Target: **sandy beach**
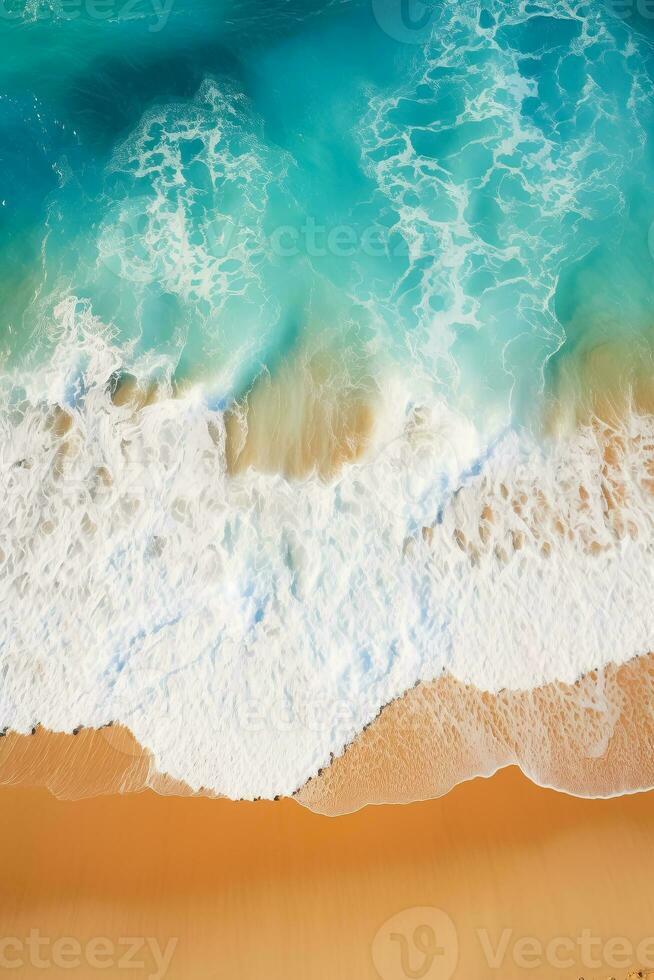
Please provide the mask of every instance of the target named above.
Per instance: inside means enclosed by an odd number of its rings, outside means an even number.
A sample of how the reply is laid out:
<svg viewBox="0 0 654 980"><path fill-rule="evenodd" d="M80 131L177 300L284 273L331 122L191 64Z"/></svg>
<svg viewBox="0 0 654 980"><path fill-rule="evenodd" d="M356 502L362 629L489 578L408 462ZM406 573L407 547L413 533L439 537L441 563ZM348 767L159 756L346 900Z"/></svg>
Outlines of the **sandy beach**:
<svg viewBox="0 0 654 980"><path fill-rule="evenodd" d="M354 814L332 819L311 812L292 801L247 803L205 798L161 797L150 791L61 802L41 787L0 789L0 898L3 965L19 978L47 976L163 977L179 980L227 977L296 980L445 978L624 978L632 968L654 969L654 904L651 887L654 871L654 795L643 794L602 801L580 800L533 786L513 768L488 779L463 784L440 800L406 806L368 807ZM132 941L134 964L126 961L128 941Z"/></svg>

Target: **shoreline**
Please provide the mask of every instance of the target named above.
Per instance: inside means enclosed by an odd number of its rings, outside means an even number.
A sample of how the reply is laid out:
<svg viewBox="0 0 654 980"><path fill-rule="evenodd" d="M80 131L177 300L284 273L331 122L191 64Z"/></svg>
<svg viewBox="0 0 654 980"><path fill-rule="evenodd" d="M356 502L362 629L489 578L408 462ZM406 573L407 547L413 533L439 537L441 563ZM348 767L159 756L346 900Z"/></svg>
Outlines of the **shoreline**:
<svg viewBox="0 0 654 980"><path fill-rule="evenodd" d="M166 401L131 411L128 382L124 401L105 389L73 416L63 413L45 422L40 445L26 415L23 449L10 469L18 514L6 516L9 551L5 624L13 635L0 722L25 733L39 720L54 732L126 719L140 744L152 748L159 768L195 787L211 786L233 798L302 793L307 780L367 737L367 726L400 697L415 706L411 688L465 704L482 748L490 734L492 759L471 760L472 744L463 747L465 758L428 788L402 787L400 799L440 795L462 779L520 759L521 732L512 733L505 691L561 690L610 661L652 649L649 618L652 479L649 452L654 439L654 416L631 416L623 438L595 426L551 446L551 453L521 455L513 437L464 481L457 466L457 493L434 487L434 466L448 440L439 429L450 418L411 412L395 421L402 432L386 453L346 466L333 484L310 478L300 484L251 469L263 432L246 453L247 469L235 480L226 467L226 431L211 432L204 407ZM324 380L316 367L298 394L297 430L281 454L292 471L305 456L295 454L314 415L312 392ZM580 791L569 773L549 775L530 759L522 766L537 783ZM599 698L599 742L610 735L612 704L591 684L591 700ZM281 394L272 380L251 400L277 403ZM333 457L319 439L315 449L329 471ZM424 715L446 724L434 704L417 708ZM515 721L533 708L516 695ZM634 771L618 792L640 786ZM494 730L493 706L501 713L499 741ZM429 727L419 721L426 746L433 745ZM67 468L78 477L65 495ZM100 460L112 457L115 475ZM408 509L393 512L395 499Z"/></svg>
<svg viewBox="0 0 654 980"><path fill-rule="evenodd" d="M607 799L649 791L654 785L654 712L650 695L654 688L654 655L650 654L582 676L574 685L553 684L527 691L486 693L446 675L430 683L421 682L383 707L345 748L292 794L279 794L275 799L293 799L310 810L333 815L354 812L366 806L414 802L442 798L459 785L478 777L489 777L515 764L535 786L578 798ZM196 789L156 768L153 751L139 743L126 726L113 723L99 728L76 728L70 733L49 731L37 725L29 735L6 730L0 739L0 785L46 786L57 798L74 799L115 792L134 793L149 788L162 795L226 797L209 787Z"/></svg>

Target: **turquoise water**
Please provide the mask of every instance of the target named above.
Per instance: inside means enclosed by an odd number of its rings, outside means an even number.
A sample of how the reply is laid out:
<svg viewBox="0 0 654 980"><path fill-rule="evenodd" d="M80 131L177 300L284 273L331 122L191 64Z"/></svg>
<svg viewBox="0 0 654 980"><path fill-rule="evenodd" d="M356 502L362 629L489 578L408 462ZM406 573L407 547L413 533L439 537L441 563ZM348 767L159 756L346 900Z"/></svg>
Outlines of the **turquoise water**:
<svg viewBox="0 0 654 980"><path fill-rule="evenodd" d="M570 365L583 381L588 352L604 344L596 374L606 383L651 347L654 291L653 28L627 1L445 0L303 0L0 0L0 486L0 728L68 730L122 720L173 777L237 797L291 793L339 752L394 698L445 673L483 691L523 690L596 672L596 689L580 715L607 718L607 727L563 735L581 759L607 743L621 707L604 689L600 667L654 650L651 473L654 418L642 412L625 417L624 455L584 425L550 440L551 395L566 393ZM114 381L122 371L164 393L138 412Z"/></svg>
<svg viewBox="0 0 654 980"><path fill-rule="evenodd" d="M417 399L435 391L480 424L530 423L561 358L590 337L649 335L654 279L648 236L654 210L651 175L654 58L648 22L627 7L605 3L409 2L200 2L28 3L6 0L0 24L2 231L1 355L9 373L46 363L62 340L53 310L70 295L110 331L127 372L179 382L202 379L210 405L221 407L248 388L264 366L273 371L283 355L324 335L374 374L394 364L410 379ZM84 392L72 381L70 399Z"/></svg>

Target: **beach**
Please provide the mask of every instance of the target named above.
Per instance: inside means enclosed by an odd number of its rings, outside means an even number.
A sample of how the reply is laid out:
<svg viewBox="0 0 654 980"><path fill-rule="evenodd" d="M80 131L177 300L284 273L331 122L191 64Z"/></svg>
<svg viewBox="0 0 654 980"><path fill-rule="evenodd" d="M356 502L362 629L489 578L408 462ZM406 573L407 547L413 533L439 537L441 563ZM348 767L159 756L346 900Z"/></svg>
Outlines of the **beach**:
<svg viewBox="0 0 654 980"><path fill-rule="evenodd" d="M316 781L379 715L417 688L420 762L393 766L393 752L365 758L379 801L441 795L463 778L517 762L532 779L580 794L602 795L650 787L648 706L620 737L637 755L616 750L606 773L598 763L621 716L622 689L611 671L650 654L654 582L652 337L654 185L650 177L654 59L650 27L597 5L577 9L558 1L548 14L495 0L483 11L471 0L436 3L414 35L401 25L396 2L187 1L164 18L120 17L31 18L31 3L0 24L7 51L0 130L19 150L3 163L4 274L0 355L0 608L0 727L26 735L37 726L59 733L124 725L173 784L237 800L291 796L311 781L312 806L337 812ZM150 786L150 763L132 783ZM350 786L349 809L366 801ZM559 747L556 718L567 717Z"/></svg>
<svg viewBox="0 0 654 980"><path fill-rule="evenodd" d="M0 976L210 980L654 980L654 178L654 22L635 4L483 0L151 0L10 1L0 12L0 257Z"/></svg>
<svg viewBox="0 0 654 980"><path fill-rule="evenodd" d="M614 663L579 676L573 684L552 683L528 690L487 692L446 675L430 683L420 683L382 707L375 718L339 753L290 794L309 809L331 816L349 813L369 804L402 804L444 796L460 783L516 764L532 782L580 797L603 798L652 789L654 779L651 747L654 741L654 654L645 654L619 666ZM70 733L50 731L38 724L26 735L7 730L0 740L0 786L43 786L58 798L73 800L100 794L131 793L150 788L161 794L220 796L211 786L192 786L168 772L149 744L141 744L127 726L113 722L98 729L78 727ZM214 751L219 757L224 748L217 740ZM299 718L293 731L303 732Z"/></svg>
<svg viewBox="0 0 654 980"><path fill-rule="evenodd" d="M106 964L96 972L106 977L162 976L175 980L223 977L313 980L426 977L431 980L523 977L621 980L654 956L652 878L654 874L654 795L640 794L603 801L582 800L533 786L514 768L460 785L443 799L403 806L377 806L335 819L314 814L291 800L253 803L139 793L61 802L41 787L0 789L1 935L15 944L1 947L7 960L22 962L7 974L32 979L45 974L32 960L51 961L47 976L95 976L95 961ZM117 965L127 952L127 940L142 941L134 956L141 966ZM405 935L410 973L402 967L402 940L389 937ZM443 953L430 958L431 928Z"/></svg>

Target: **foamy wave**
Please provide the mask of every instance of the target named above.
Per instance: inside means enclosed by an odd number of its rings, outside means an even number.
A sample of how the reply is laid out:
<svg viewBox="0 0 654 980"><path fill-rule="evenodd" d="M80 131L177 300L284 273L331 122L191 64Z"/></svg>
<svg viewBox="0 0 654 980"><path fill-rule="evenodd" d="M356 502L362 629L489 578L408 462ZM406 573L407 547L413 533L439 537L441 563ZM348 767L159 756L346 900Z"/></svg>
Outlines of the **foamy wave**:
<svg viewBox="0 0 654 980"><path fill-rule="evenodd" d="M384 378L365 454L327 483L316 474L294 483L277 474L251 470L229 477L225 449L225 417L208 409L198 386L179 399L161 396L138 410L128 397L115 404L107 380L120 364L121 351L84 306L72 300L59 307L60 361L3 391L1 468L4 504L0 518L2 622L0 724L26 733L38 722L55 731L122 721L153 754L156 769L197 789L200 785L230 796L271 796L294 791L356 736L384 705L414 685L447 673L485 691L528 689L554 681L570 682L592 669L651 650L652 538L651 471L654 419L633 414L626 424L620 457L608 454L605 434L590 425L544 450L505 435L490 450L473 427L438 403L415 406L399 379ZM64 385L67 348L76 372L74 405L57 398L57 384ZM619 507L607 503L618 480Z"/></svg>
<svg viewBox="0 0 654 980"><path fill-rule="evenodd" d="M603 798L652 789L654 782L654 714L653 710L654 656L646 655L620 667L613 664L580 678L574 685L555 683L528 691L486 693L448 677L419 686L388 706L338 759L300 790L296 799L313 810L333 815L354 811L365 804L400 803L442 796L459 783L478 776L488 777L508 765L517 765L533 782L582 797Z"/></svg>
<svg viewBox="0 0 654 980"><path fill-rule="evenodd" d="M577 796L599 798L644 791L654 787L654 717L652 693L654 686L654 655L650 654L618 667L613 664L580 678L574 685L555 683L524 692L481 692L446 675L431 683L420 684L384 708L344 752L294 794L299 803L317 812L336 816L370 804L404 803L444 795L457 784L478 776L488 777L505 766L516 765L534 782ZM99 730L75 728L71 734L51 733L37 726L29 736L6 732L0 740L0 785L43 786L60 799L78 799L100 794L137 792L149 788L162 795L190 795L193 791L184 783L158 771L150 751L142 747L125 727L112 725ZM217 795L201 786L194 792L205 797Z"/></svg>

